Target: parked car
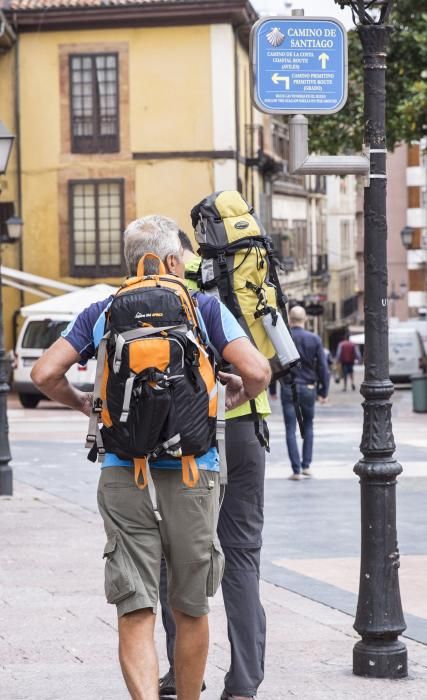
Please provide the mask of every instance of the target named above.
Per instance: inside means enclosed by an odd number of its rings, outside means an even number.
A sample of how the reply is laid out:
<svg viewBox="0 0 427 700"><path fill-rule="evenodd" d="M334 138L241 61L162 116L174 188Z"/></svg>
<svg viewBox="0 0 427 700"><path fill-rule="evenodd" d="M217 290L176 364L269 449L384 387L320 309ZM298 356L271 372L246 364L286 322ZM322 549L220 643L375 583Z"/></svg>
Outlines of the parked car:
<svg viewBox="0 0 427 700"><path fill-rule="evenodd" d="M407 327L401 326L391 327L389 333L389 367L390 379L395 383L404 383L409 382L412 375L422 372L427 372L427 356L421 335L415 328Z"/></svg>
<svg viewBox="0 0 427 700"><path fill-rule="evenodd" d="M30 376L32 367L45 350L53 344L70 322L84 309L94 303L112 296L118 289L106 284L98 284L88 287L83 287L71 292L25 306L20 309L21 316L25 319L16 343L13 382L13 388L18 394L22 405L27 408L35 408L43 397L39 391L32 382ZM86 366L73 365L66 375L70 383L82 391L93 391L96 369L96 360L90 360Z"/></svg>
<svg viewBox="0 0 427 700"><path fill-rule="evenodd" d="M13 389L18 395L22 406L26 408L35 408L44 397L32 382L30 375L32 367L46 349L50 347L60 336L74 316L70 314L48 317L41 315L36 315L26 318L19 334L15 350L15 356L13 378ZM96 368L96 360L90 360L85 366L74 364L67 373L68 381L77 388L83 391L89 391L93 390Z"/></svg>

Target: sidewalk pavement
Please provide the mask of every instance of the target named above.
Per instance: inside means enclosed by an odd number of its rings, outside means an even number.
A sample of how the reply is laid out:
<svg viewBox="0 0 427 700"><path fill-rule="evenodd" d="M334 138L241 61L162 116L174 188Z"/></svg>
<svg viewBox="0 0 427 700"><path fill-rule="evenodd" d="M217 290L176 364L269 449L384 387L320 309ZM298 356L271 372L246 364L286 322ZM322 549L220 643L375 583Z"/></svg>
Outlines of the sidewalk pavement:
<svg viewBox="0 0 427 700"><path fill-rule="evenodd" d="M20 482L16 482L14 498L0 498L0 699L8 700L125 700L129 697L122 681L117 659L117 628L114 607L106 604L103 594L103 560L104 534L99 516L88 509ZM258 697L262 700L277 700L294 697L303 700L361 700L384 696L391 700L427 698L427 646L406 639L410 662L409 679L398 681L363 679L352 675L352 649L357 637L352 628L353 620L350 616L280 587L262 582L261 588L268 621L268 643L266 661L266 678ZM208 688L202 700L219 700L229 656L225 617L220 596L212 604L210 653L206 678ZM162 630L158 626L157 633L162 673L166 670Z"/></svg>

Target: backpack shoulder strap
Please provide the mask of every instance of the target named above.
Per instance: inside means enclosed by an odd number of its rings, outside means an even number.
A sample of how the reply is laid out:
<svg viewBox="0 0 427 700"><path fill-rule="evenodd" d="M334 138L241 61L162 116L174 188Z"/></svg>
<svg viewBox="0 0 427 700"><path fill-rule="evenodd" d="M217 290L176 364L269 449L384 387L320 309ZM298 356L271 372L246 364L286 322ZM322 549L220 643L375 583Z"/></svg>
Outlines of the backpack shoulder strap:
<svg viewBox="0 0 427 700"><path fill-rule="evenodd" d="M226 391L226 386L217 381L218 398L216 438L220 465L220 486L223 487L228 483L228 475L226 453L225 430L225 413L226 409L225 405Z"/></svg>
<svg viewBox="0 0 427 700"><path fill-rule="evenodd" d="M98 460L102 461L105 455L105 451L99 427L99 420L102 408L101 388L106 358L107 346L108 339L111 331L107 331L99 343L94 387L93 400L91 412L89 419L89 424L85 447L90 450L88 457L92 461L96 461L96 453L98 456Z"/></svg>

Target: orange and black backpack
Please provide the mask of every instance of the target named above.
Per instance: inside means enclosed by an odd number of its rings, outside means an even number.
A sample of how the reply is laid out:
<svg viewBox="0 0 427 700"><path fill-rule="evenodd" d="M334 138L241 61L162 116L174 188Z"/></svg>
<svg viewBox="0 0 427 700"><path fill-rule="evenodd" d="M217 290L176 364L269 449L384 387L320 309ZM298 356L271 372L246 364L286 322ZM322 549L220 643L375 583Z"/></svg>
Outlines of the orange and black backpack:
<svg viewBox="0 0 427 700"><path fill-rule="evenodd" d="M134 460L136 484L143 489L147 484L148 459L153 467L158 459L173 458L182 461L183 481L188 486L194 486L198 480L198 471L195 457L205 454L216 442L217 393L214 360L198 321L196 310L197 300L190 295L184 282L174 275L166 274L164 266L158 257L148 253L141 259L136 276L127 279L113 299L106 313L105 333L99 347L93 406L86 445L91 451L89 458L102 460L104 452L110 452L125 460ZM145 275L145 262L148 257L157 258L159 265L159 274Z"/></svg>

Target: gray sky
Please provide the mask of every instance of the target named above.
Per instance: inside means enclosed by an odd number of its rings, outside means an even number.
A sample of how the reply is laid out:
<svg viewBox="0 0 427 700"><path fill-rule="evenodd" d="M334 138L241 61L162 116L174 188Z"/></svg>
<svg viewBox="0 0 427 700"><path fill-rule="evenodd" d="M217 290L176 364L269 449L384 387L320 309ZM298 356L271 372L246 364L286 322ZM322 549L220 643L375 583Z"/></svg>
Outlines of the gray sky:
<svg viewBox="0 0 427 700"><path fill-rule="evenodd" d="M339 6L332 0L293 0L293 2L286 2L286 0L250 0L257 11L263 14L290 14L290 10L286 9L286 5L290 5L294 9L304 9L307 16L328 16L338 18L348 29L354 26L352 20L350 9L341 10Z"/></svg>

